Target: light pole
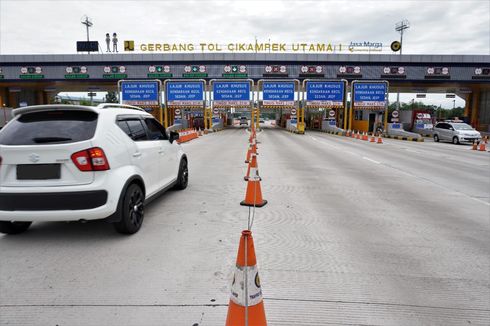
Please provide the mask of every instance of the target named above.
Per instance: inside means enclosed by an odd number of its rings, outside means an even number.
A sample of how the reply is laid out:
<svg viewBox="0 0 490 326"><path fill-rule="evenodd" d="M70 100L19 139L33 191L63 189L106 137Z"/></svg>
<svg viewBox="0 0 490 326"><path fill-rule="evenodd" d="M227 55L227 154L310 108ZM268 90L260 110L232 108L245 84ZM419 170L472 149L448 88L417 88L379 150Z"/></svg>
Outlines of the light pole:
<svg viewBox="0 0 490 326"><path fill-rule="evenodd" d="M400 56L402 55L403 45L403 36L404 30L408 29L410 26L410 24L408 20L405 19L395 24L395 30L400 33L400 45L401 43L400 52ZM400 104L399 100L400 96L399 90L397 93L397 108L400 109Z"/></svg>
<svg viewBox="0 0 490 326"><path fill-rule="evenodd" d="M86 14L82 19L81 24L82 24L86 26L87 42L89 42L89 28L93 26L93 24L89 17ZM88 53L90 54L90 50Z"/></svg>

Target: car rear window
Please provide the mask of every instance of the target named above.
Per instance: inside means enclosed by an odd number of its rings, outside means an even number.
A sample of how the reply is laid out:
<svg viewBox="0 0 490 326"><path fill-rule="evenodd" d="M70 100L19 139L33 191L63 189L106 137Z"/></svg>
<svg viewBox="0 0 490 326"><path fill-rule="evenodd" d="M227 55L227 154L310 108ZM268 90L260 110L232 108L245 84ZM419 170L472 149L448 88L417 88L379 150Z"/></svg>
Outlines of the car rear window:
<svg viewBox="0 0 490 326"><path fill-rule="evenodd" d="M27 113L12 121L8 125L4 127L0 133L0 145L31 145L35 144L40 145L45 144L68 143L76 142L91 139L94 135L96 128L98 115L94 112L90 111L58 110Z"/></svg>

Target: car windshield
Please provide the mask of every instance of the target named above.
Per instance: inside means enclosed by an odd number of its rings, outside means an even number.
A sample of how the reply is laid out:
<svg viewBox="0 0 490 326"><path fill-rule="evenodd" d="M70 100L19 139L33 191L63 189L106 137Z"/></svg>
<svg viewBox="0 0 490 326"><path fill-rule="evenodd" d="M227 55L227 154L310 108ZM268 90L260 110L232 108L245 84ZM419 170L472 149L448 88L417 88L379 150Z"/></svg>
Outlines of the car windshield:
<svg viewBox="0 0 490 326"><path fill-rule="evenodd" d="M461 124L455 124L451 125L453 126L455 130L473 130L473 129L470 125L463 123L459 123Z"/></svg>

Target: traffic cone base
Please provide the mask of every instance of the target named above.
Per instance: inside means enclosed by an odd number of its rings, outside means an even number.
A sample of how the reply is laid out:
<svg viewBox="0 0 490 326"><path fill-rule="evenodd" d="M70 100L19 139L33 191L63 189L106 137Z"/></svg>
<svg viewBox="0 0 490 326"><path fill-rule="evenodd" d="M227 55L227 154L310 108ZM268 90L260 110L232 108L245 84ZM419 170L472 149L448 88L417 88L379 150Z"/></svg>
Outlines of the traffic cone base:
<svg viewBox="0 0 490 326"><path fill-rule="evenodd" d="M240 203L241 206L256 207L260 208L261 207L265 206L268 202L267 200L262 200L262 202L254 204L252 203L250 203L245 200L241 202Z"/></svg>

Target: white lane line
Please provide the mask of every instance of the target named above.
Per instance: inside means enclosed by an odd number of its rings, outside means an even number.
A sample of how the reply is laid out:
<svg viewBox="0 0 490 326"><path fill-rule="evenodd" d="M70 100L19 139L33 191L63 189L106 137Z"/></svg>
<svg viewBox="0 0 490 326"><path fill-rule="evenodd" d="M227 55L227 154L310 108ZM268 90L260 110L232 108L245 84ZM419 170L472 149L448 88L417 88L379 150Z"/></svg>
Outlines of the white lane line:
<svg viewBox="0 0 490 326"><path fill-rule="evenodd" d="M381 162L371 159L367 157L364 157L363 155L362 159L369 161L376 164L381 164Z"/></svg>

